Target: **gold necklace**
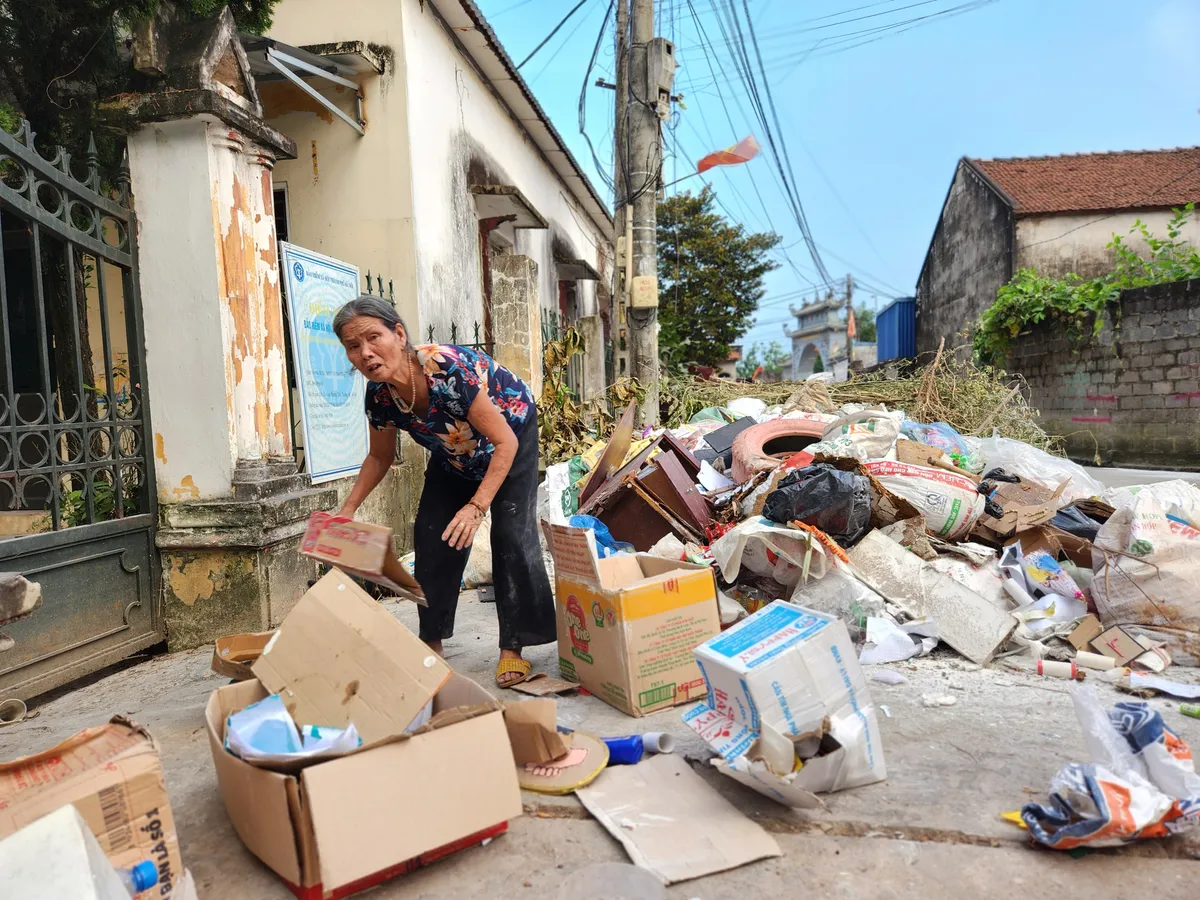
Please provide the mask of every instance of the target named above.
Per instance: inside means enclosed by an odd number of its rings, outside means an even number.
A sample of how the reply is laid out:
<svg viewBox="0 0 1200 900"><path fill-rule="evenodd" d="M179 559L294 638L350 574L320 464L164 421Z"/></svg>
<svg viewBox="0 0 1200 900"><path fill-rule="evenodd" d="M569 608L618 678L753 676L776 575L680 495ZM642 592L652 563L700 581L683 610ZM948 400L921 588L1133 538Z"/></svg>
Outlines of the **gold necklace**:
<svg viewBox="0 0 1200 900"><path fill-rule="evenodd" d="M412 367L412 354L410 350L407 355L407 372L411 388L412 400L408 408L408 412L415 412L416 396L417 392Z"/></svg>
<svg viewBox="0 0 1200 900"><path fill-rule="evenodd" d="M397 403L402 407L403 411L411 414L415 413L416 394L417 392L412 367L412 354L407 352L407 347L406 350L407 374L409 379L412 398L411 404L406 401L394 385L389 384L389 388Z"/></svg>

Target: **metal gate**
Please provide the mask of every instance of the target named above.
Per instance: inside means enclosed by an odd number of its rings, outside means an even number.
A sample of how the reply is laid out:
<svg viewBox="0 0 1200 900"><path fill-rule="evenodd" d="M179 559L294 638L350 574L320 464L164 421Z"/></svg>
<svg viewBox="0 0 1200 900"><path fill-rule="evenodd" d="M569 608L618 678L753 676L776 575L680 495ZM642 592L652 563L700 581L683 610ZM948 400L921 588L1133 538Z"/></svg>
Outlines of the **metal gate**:
<svg viewBox="0 0 1200 900"><path fill-rule="evenodd" d="M159 577L154 547L155 493L146 437L150 435L140 303L137 290L136 221L130 206L127 168L111 182L102 177L93 143L82 168L60 147L49 160L36 150L30 126L23 121L16 135L0 131L0 495L0 571L16 571L42 586L42 606L28 618L3 629L16 643L0 653L0 697L36 695L162 641L165 635L158 596Z"/></svg>

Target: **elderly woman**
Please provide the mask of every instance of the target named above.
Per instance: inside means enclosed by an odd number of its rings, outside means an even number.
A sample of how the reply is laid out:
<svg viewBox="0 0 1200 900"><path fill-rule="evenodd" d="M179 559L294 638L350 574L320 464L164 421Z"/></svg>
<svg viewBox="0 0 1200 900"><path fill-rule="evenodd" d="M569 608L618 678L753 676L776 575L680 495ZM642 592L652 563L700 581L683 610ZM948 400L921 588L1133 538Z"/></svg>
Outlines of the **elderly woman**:
<svg viewBox="0 0 1200 900"><path fill-rule="evenodd" d="M365 406L371 428L369 452L340 515L351 517L387 472L395 456L397 429L405 430L430 453L415 523L415 577L429 604L419 609L420 639L441 655L445 639L451 638L461 581L473 539L485 514L492 510L491 539L500 653L495 682L508 688L528 678L532 665L520 656L524 647L552 642L556 637L552 594L541 553L536 510L539 459L537 409L528 385L482 352L453 344L415 346L394 308L376 297L362 296L339 309L332 326L354 367L368 379ZM392 556L383 572L399 583L412 582Z"/></svg>

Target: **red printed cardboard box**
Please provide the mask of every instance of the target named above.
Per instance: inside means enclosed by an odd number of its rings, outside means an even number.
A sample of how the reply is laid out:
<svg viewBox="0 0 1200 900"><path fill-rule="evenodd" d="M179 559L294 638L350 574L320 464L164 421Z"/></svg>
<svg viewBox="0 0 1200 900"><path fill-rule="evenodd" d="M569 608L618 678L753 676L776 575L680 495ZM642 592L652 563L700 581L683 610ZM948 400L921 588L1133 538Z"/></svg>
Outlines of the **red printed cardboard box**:
<svg viewBox="0 0 1200 900"><path fill-rule="evenodd" d="M85 730L44 751L0 764L0 837L7 836L68 803L74 806L92 831L114 867L128 868L144 860L152 860L158 868L159 883L138 895L139 899L174 896L183 872L174 823L157 746L147 730L126 718L118 715L107 724ZM7 896L1 875L0 896Z"/></svg>
<svg viewBox="0 0 1200 900"><path fill-rule="evenodd" d="M642 554L622 554L599 560L591 530L546 524L556 575L556 609L560 671L565 677L578 682L591 693L631 716L642 716L656 710L701 699L706 695L703 678L692 652L694 648L720 632L715 580L711 568Z"/></svg>

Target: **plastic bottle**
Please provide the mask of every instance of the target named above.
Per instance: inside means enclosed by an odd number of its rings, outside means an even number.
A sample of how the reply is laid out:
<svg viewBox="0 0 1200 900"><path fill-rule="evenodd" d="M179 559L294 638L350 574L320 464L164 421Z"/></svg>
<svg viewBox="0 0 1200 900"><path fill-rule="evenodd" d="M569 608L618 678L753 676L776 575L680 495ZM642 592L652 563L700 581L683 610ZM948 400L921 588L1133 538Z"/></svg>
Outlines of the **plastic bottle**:
<svg viewBox="0 0 1200 900"><path fill-rule="evenodd" d="M131 897L135 897L140 893L155 886L158 881L158 871L154 862L150 860L145 860L128 869L118 869L117 874L123 885Z"/></svg>
<svg viewBox="0 0 1200 900"><path fill-rule="evenodd" d="M656 753L672 753L675 746L674 737L668 733L658 732L645 733L622 737L602 739L609 749L609 765L636 765L642 758L645 752Z"/></svg>

